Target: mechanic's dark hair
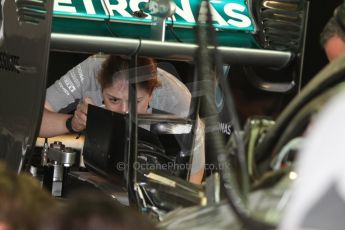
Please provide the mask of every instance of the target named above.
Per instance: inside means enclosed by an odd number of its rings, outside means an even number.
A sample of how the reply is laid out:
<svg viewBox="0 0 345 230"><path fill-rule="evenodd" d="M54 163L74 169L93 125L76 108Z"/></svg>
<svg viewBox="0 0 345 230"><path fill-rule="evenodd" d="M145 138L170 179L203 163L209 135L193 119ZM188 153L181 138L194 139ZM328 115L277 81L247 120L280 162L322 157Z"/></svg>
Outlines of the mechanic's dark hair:
<svg viewBox="0 0 345 230"><path fill-rule="evenodd" d="M110 198L100 191L92 190L86 190L82 191L76 191L70 196L67 204L57 209L51 211L42 222L38 230L96 230L100 229L105 230L134 230L138 229L145 230L152 230L156 229L150 221L136 211L126 206L122 205L115 200Z"/></svg>
<svg viewBox="0 0 345 230"><path fill-rule="evenodd" d="M58 205L49 193L44 190L36 179L30 175L24 173L18 174L7 167L4 162L0 162L0 225L6 226L9 229L15 229L28 230L35 229L47 211L56 207Z"/></svg>
<svg viewBox="0 0 345 230"><path fill-rule="evenodd" d="M121 56L109 55L103 64L98 76L98 80L103 90L104 89L112 85L115 80L123 77L128 79L129 73L135 69L130 69L130 60L122 57ZM138 80L137 85L142 88L146 90L151 94L155 88L159 87L160 83L157 78L157 66L153 58L148 58L138 57L137 61L138 65L136 69L138 74Z"/></svg>
<svg viewBox="0 0 345 230"><path fill-rule="evenodd" d="M323 29L320 36L320 43L323 48L329 39L335 35L339 36L345 43L345 31L343 31L342 27L339 25L335 17L333 17L335 16L331 17Z"/></svg>

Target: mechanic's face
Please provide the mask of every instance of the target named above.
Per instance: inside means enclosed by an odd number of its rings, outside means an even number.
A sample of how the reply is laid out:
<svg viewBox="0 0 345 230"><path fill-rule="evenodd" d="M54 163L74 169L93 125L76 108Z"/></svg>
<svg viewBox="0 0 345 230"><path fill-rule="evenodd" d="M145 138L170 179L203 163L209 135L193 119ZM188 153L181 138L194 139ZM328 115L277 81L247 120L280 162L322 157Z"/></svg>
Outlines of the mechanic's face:
<svg viewBox="0 0 345 230"><path fill-rule="evenodd" d="M331 38L330 37L326 43L325 42L324 48L329 61L331 61L335 59L345 53L345 43L339 36L335 35L334 34Z"/></svg>
<svg viewBox="0 0 345 230"><path fill-rule="evenodd" d="M119 79L114 82L111 87L110 87L103 89L103 96L104 102L106 109L110 110L114 112L127 113L128 111L128 80L124 79ZM148 108L149 103L151 99L151 95L148 91L144 89L139 86L137 86L137 112L140 113L146 113Z"/></svg>

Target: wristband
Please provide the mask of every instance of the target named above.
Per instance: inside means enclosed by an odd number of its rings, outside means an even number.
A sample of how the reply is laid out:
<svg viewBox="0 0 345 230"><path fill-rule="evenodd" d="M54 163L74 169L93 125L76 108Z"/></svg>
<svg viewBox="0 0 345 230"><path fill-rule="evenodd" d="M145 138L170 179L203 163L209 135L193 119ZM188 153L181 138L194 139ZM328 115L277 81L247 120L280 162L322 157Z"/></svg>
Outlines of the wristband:
<svg viewBox="0 0 345 230"><path fill-rule="evenodd" d="M69 132L75 134L80 133L76 131L72 128L72 122L73 116L69 117L66 121L66 127Z"/></svg>

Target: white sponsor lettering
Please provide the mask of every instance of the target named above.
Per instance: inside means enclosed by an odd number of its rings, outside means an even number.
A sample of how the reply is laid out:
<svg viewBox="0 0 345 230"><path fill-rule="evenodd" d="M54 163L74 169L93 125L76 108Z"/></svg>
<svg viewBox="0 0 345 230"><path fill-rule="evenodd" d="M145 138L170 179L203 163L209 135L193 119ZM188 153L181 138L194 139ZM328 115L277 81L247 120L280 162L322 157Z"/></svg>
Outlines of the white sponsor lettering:
<svg viewBox="0 0 345 230"><path fill-rule="evenodd" d="M80 84L81 86L80 82L77 77L75 73L73 72L71 72L71 76L73 81L77 88L80 88Z"/></svg>
<svg viewBox="0 0 345 230"><path fill-rule="evenodd" d="M196 22L195 21L195 19L192 13L191 7L189 1L190 0L181 0L182 9L177 6L176 7L176 11L175 13L181 17L186 21L192 23Z"/></svg>
<svg viewBox="0 0 345 230"><path fill-rule="evenodd" d="M219 12L222 7L215 7L215 4L225 4L219 1L214 1L211 5L211 12L213 16L214 21L220 26L226 26L230 25L234 27L243 28L250 27L252 23L250 18L244 14L246 7L243 5L236 3L226 3L223 9L223 12ZM132 17L131 13L135 11L139 11L141 9L139 7L140 3L146 3L150 0L121 0L113 1L118 4L111 3L110 0L103 0L99 2L101 2L104 11L107 16L109 15L112 16L119 15L123 17ZM175 22L175 17L177 14L184 21L190 23L195 23L196 21L191 8L190 0L180 0L180 5L176 7L175 16L172 17ZM77 13L76 7L73 5L72 0L54 0L54 10L57 11L71 13ZM93 4L93 0L82 0L81 3L83 3L87 14L93 15L97 14L97 13ZM149 20L152 18L149 14L145 19ZM229 17L225 18L221 16L225 14L225 15Z"/></svg>
<svg viewBox="0 0 345 230"><path fill-rule="evenodd" d="M246 16L242 14L235 12L235 10L237 11L244 12L245 8L245 7L239 4L233 3L227 3L224 8L224 12L229 16L238 20L229 19L227 22L231 25L241 28L247 27L251 25L251 20Z"/></svg>
<svg viewBox="0 0 345 230"><path fill-rule="evenodd" d="M222 133L229 135L231 135L231 124L229 123L219 123L219 131Z"/></svg>
<svg viewBox="0 0 345 230"><path fill-rule="evenodd" d="M81 82L85 81L84 80L84 76L80 63L78 66L77 64L77 69L78 75L80 79Z"/></svg>
<svg viewBox="0 0 345 230"><path fill-rule="evenodd" d="M211 4L211 13L214 21L217 21L219 25L223 26L227 26L228 24L221 16Z"/></svg>
<svg viewBox="0 0 345 230"><path fill-rule="evenodd" d="M67 89L63 86L61 82L58 83L59 86L68 97L70 94Z"/></svg>
<svg viewBox="0 0 345 230"><path fill-rule="evenodd" d="M76 9L72 4L72 0L54 0L54 11L59 11L71 13L77 13ZM70 4L71 6L60 5L61 3L66 4Z"/></svg>
<svg viewBox="0 0 345 230"><path fill-rule="evenodd" d="M83 0L85 7L87 15L88 14L96 14L95 9L93 5L92 0Z"/></svg>
<svg viewBox="0 0 345 230"><path fill-rule="evenodd" d="M114 16L114 11L118 12L121 16L127 17L131 17L131 15L126 11L127 5L127 1L125 0L118 0L118 4L116 5L111 4L109 1L110 0L103 0L105 1L101 1L102 5L105 10L106 15ZM107 8L108 10L106 10ZM109 14L108 12L109 11Z"/></svg>
<svg viewBox="0 0 345 230"><path fill-rule="evenodd" d="M71 92L73 93L76 89L76 88L71 80L72 79L70 79L66 77L65 79L64 77L64 83L65 83L67 87L70 91Z"/></svg>

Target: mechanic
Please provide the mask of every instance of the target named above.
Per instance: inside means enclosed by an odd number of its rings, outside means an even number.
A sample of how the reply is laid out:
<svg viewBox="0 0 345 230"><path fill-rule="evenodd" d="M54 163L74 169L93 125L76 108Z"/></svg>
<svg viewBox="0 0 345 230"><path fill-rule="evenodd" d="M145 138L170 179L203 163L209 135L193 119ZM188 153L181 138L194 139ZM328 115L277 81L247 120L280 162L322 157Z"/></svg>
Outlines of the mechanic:
<svg viewBox="0 0 345 230"><path fill-rule="evenodd" d="M128 76L129 60L119 56L98 54L90 57L72 69L47 89L46 98L40 132L40 137L49 137L69 133L75 133L80 132L85 129L87 116L87 105L92 104L99 106L104 106L105 108L115 112L128 112ZM185 86L171 74L157 67L153 59L147 58L138 58L139 83L137 85L137 109L138 113L150 113L155 109L186 117L188 115L191 98L191 94ZM190 181L194 183L200 183L203 176L205 158L204 153L203 129L198 128L196 138L192 163ZM70 112L75 109L73 116L64 112Z"/></svg>
<svg viewBox="0 0 345 230"><path fill-rule="evenodd" d="M329 61L331 61L335 59L345 52L345 34L340 23L337 20L336 16L336 11L340 9L339 8L338 6L335 10L334 16L331 17L325 26L320 36L320 41L321 45L324 49L327 57Z"/></svg>

